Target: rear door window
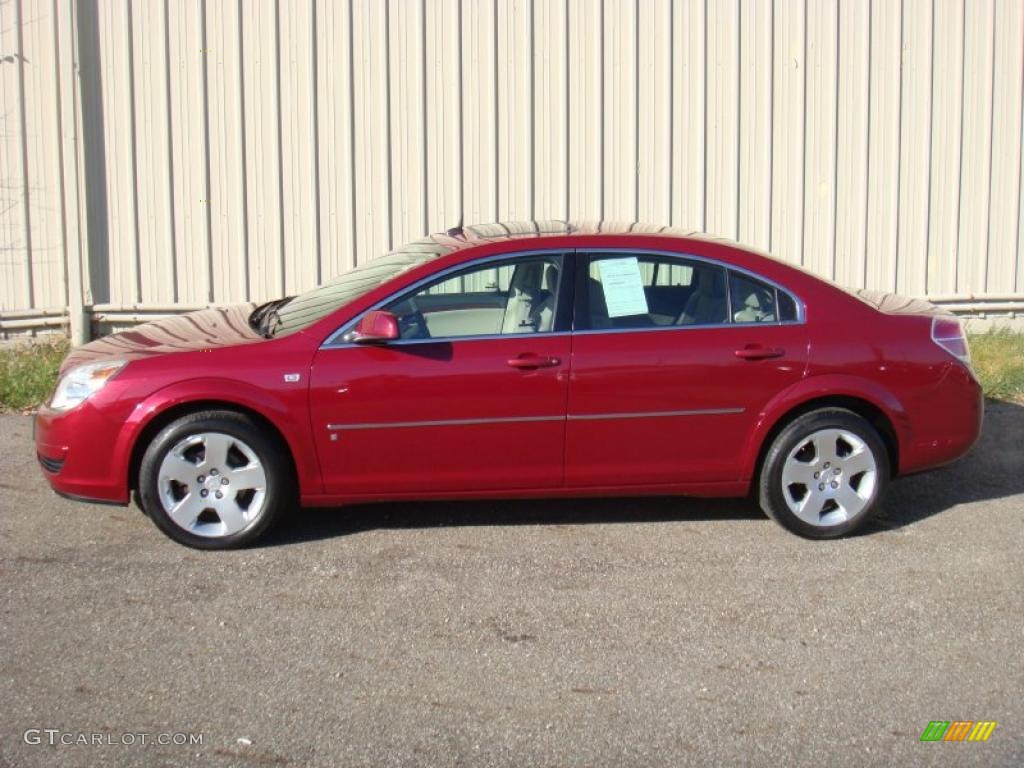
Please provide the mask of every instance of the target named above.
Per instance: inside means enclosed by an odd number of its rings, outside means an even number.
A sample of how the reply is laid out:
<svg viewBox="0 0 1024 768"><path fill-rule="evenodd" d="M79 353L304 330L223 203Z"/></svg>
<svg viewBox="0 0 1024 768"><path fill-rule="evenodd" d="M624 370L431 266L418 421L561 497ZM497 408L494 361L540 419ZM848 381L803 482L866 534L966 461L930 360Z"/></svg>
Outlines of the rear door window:
<svg viewBox="0 0 1024 768"><path fill-rule="evenodd" d="M590 260L581 298L584 305L583 319L589 329L643 328L719 324L728 321L728 300L726 286L726 270L722 267L697 260L652 254L608 253L593 255Z"/></svg>

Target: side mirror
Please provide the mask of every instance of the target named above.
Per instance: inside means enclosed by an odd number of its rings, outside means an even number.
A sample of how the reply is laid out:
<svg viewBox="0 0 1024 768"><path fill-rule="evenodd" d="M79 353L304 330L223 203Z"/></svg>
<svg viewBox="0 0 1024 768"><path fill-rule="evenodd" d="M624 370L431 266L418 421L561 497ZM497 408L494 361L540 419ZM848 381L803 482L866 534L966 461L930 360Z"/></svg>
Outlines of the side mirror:
<svg viewBox="0 0 1024 768"><path fill-rule="evenodd" d="M385 343L400 338L398 319L393 313L380 310L374 310L366 313L359 321L354 329L349 335L349 341L362 344Z"/></svg>

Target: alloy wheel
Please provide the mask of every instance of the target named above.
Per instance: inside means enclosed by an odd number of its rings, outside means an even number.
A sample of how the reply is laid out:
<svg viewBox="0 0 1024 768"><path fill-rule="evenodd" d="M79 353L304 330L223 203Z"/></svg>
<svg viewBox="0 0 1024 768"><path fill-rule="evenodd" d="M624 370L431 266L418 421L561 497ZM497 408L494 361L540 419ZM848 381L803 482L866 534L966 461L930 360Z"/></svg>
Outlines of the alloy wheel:
<svg viewBox="0 0 1024 768"><path fill-rule="evenodd" d="M783 466L782 479L782 492L787 506L800 520L817 527L833 526L853 519L867 507L873 496L878 478L878 469L876 459L871 449L863 439L849 430L832 428L815 431L798 442L788 455Z"/></svg>
<svg viewBox="0 0 1024 768"><path fill-rule="evenodd" d="M211 538L229 536L243 530L259 517L266 496L267 486L266 472L255 451L241 439L221 432L202 432L182 438L169 450L161 461L158 477L159 501L170 519L179 527L195 535Z"/></svg>

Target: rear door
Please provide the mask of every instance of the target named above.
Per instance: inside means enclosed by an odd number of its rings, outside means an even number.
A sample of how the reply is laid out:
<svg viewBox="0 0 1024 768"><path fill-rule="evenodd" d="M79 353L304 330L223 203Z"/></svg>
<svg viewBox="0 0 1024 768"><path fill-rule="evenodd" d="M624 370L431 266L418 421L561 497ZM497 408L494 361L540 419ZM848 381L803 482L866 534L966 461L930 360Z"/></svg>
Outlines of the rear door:
<svg viewBox="0 0 1024 768"><path fill-rule="evenodd" d="M576 320L566 433L566 484L571 487L706 482L738 479L740 451L762 408L772 396L805 375L807 336L795 299L765 281L712 262L675 255L610 252L578 254Z"/></svg>
<svg viewBox="0 0 1024 768"><path fill-rule="evenodd" d="M362 345L343 342L325 346L315 356L311 385L311 413L326 491L332 494L396 494L556 487L563 483L564 431L570 349L571 276L561 279L573 258L558 252L489 259L423 283L380 307L397 315L403 338L385 345Z"/></svg>

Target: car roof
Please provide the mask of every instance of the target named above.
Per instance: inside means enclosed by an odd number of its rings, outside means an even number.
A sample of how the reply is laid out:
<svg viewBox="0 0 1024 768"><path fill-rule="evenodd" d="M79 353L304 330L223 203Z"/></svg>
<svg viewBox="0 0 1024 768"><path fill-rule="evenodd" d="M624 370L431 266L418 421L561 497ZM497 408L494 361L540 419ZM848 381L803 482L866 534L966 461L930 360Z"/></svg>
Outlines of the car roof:
<svg viewBox="0 0 1024 768"><path fill-rule="evenodd" d="M421 263L437 257L449 255L458 251L489 243L533 238L574 236L615 235L660 235L728 245L765 256L770 255L739 244L734 241L682 228L648 223L607 220L528 220L498 222L483 224L463 225L413 241L393 250L391 254L417 254Z"/></svg>

